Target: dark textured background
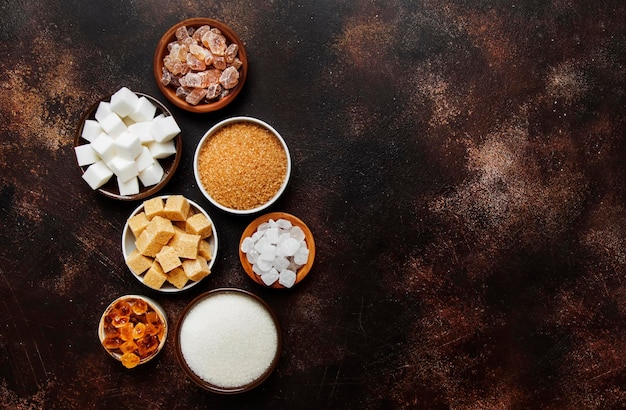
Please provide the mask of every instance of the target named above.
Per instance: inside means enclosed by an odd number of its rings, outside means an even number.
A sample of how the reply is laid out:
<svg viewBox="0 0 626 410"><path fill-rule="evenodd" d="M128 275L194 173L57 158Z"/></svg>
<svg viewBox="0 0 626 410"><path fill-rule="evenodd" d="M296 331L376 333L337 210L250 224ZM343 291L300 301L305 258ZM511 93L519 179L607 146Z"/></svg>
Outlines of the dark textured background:
<svg viewBox="0 0 626 410"><path fill-rule="evenodd" d="M13 409L152 408L418 408L501 409L622 408L626 402L626 137L626 4L621 0L302 1L45 1L0 0L0 406ZM177 295L156 294L139 284L125 267L120 248L121 228L136 204L111 200L92 192L80 178L71 145L78 119L90 104L124 86L162 98L152 76L152 56L158 39L172 24L189 17L211 17L228 23L245 42L250 64L249 79L236 102L215 114L193 115L170 106L184 133L184 154L179 170L162 193L181 193L205 206L216 222L221 246L213 274L190 292ZM108 303L122 294L138 293L156 297L175 324L185 304L206 290L224 286L250 289L275 308L284 331L284 351L275 373L255 391L239 396L215 396L188 382L175 359L171 335L163 352L149 364L129 372L105 353L96 339L97 320ZM294 164L292 183L272 210L285 210L305 220L316 236L317 258L311 274L296 289L280 292L263 289L245 276L237 259L237 242L250 217L230 216L210 207L194 183L191 161L197 140L217 121L235 115L249 115L268 121L286 138Z"/></svg>

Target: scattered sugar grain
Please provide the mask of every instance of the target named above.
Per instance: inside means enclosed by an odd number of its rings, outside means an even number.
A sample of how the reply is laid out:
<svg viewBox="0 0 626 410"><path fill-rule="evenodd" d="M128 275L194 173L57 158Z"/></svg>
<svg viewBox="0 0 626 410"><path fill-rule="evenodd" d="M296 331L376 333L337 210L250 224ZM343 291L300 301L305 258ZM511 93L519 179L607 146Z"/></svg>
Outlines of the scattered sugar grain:
<svg viewBox="0 0 626 410"><path fill-rule="evenodd" d="M278 330L269 312L257 301L248 296L237 293L224 293L212 295L201 301L189 311L183 320L180 332L180 346L182 354L190 369L204 381L223 388L234 388L243 386L260 378L271 366L278 349Z"/></svg>

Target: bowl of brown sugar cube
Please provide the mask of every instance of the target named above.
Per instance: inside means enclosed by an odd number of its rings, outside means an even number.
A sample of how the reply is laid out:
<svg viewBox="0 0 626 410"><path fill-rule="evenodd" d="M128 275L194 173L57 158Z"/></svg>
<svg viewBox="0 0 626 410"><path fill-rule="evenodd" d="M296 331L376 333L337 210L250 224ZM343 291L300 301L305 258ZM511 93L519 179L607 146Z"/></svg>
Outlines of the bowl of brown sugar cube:
<svg viewBox="0 0 626 410"><path fill-rule="evenodd" d="M217 254L218 244L217 233L210 217L198 204L181 195L163 195L147 199L131 213L123 229L122 236L122 249L125 262L135 278L148 287L160 292L169 293L186 290L194 286L209 275Z"/></svg>
<svg viewBox="0 0 626 410"><path fill-rule="evenodd" d="M196 113L208 113L222 108L232 102L241 91L247 77L248 62L244 44L230 27L220 21L209 18L192 18L180 22L170 28L161 38L156 48L153 64L154 75L159 88L166 98L181 109Z"/></svg>

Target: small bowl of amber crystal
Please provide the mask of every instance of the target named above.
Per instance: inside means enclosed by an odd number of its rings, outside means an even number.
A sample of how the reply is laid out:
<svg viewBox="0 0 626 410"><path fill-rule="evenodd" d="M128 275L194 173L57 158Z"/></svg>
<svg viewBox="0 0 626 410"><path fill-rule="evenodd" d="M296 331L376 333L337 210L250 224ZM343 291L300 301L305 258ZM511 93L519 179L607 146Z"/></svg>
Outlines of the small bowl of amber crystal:
<svg viewBox="0 0 626 410"><path fill-rule="evenodd" d="M248 61L243 42L231 28L222 22L208 18L192 18L180 22L170 28L161 38L156 48L153 63L154 76L159 88L166 98L178 107L187 111L198 113L206 113L218 110L232 102L241 91L247 77Z"/></svg>
<svg viewBox="0 0 626 410"><path fill-rule="evenodd" d="M125 295L115 300L108 306L100 319L98 333L101 344L110 356L121 362L127 368L133 368L154 358L162 349L166 341L168 326L166 313L160 305L152 299L144 296L136 295Z"/></svg>

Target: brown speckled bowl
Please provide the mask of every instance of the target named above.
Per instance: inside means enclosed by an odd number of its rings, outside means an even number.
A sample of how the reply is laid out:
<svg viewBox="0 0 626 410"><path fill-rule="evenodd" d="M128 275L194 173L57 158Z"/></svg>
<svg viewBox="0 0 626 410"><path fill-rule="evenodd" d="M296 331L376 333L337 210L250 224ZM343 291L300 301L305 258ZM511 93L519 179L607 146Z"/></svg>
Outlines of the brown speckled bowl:
<svg viewBox="0 0 626 410"><path fill-rule="evenodd" d="M175 330L174 340L176 357L181 367L189 379L201 388L214 393L229 395L247 392L258 386L266 380L276 368L282 350L282 336L280 326L276 315L267 303L255 294L241 289L231 288L220 288L203 293L190 302L183 311ZM227 387L210 382L205 379L215 379L206 374L203 378L192 369L199 366L196 362L192 365L186 360L183 350L199 348L200 353L218 348L213 342L204 340L198 333L193 335L195 340L191 348L188 341L183 348L181 340L185 333L198 328L190 325L185 328L185 323L193 309L209 299L228 295L232 299L226 304L222 298L221 304L209 306L205 304L200 307L205 310L201 313L203 323L213 320L220 321L218 325L207 324L211 331L228 329L227 337L230 342L220 350L229 351L231 346L241 346L241 341L245 340L252 348L237 355L231 354L228 360L221 360L213 356L206 358L212 368L210 372L214 377L216 372L228 372L234 369L245 374L248 369L244 363L252 362L259 349L258 343L262 342L258 334L239 337L237 324L223 321L229 314L221 314L220 308L228 307L230 311L233 307L233 297L239 298L242 302L251 306L250 302L268 314L270 325L276 332L276 343L271 351L265 352L263 362L266 367L264 371L255 371L256 376L252 381ZM250 315L234 316L234 321L244 320ZM248 361L241 359L242 356L248 356ZM203 353L193 356L197 360ZM273 329L267 328L269 332L273 333Z"/></svg>
<svg viewBox="0 0 626 410"><path fill-rule="evenodd" d="M241 91L246 80L248 68L248 60L244 44L233 30L225 24L219 21L209 18L192 18L180 22L170 28L162 37L158 43L155 52L153 62L153 70L155 79L159 88L166 98L178 107L184 110L195 113L206 113L215 111L220 109L231 103ZM168 51L168 44L176 39L175 33L178 28L182 26L197 28L204 25L208 25L219 29L226 38L228 44L235 43L238 45L238 58L243 62L239 70L239 82L230 92L227 96L213 102L207 103L202 102L197 105L190 104L176 95L176 89L170 86L166 86L161 83L162 71L164 64L163 60Z"/></svg>
<svg viewBox="0 0 626 410"><path fill-rule="evenodd" d="M140 184L140 188L139 193L132 195L124 195L120 194L116 179L114 175L106 184L96 190L101 194L110 198L126 201L132 201L144 199L157 193L168 183L173 176L180 162L182 151L182 133L179 133L174 139L174 143L176 147L176 154L163 159L158 160L164 172L163 176L160 182L153 186L147 187ZM81 118L79 126L76 131L74 139L74 147L90 143L81 137L86 120L93 119L99 104L110 101L111 94L91 105ZM136 95L145 97L157 107L155 116L162 114L166 116L173 116L169 109L154 97L139 92L135 92ZM84 173L88 167L86 166L79 166L81 173ZM85 181L80 182L85 183Z"/></svg>

